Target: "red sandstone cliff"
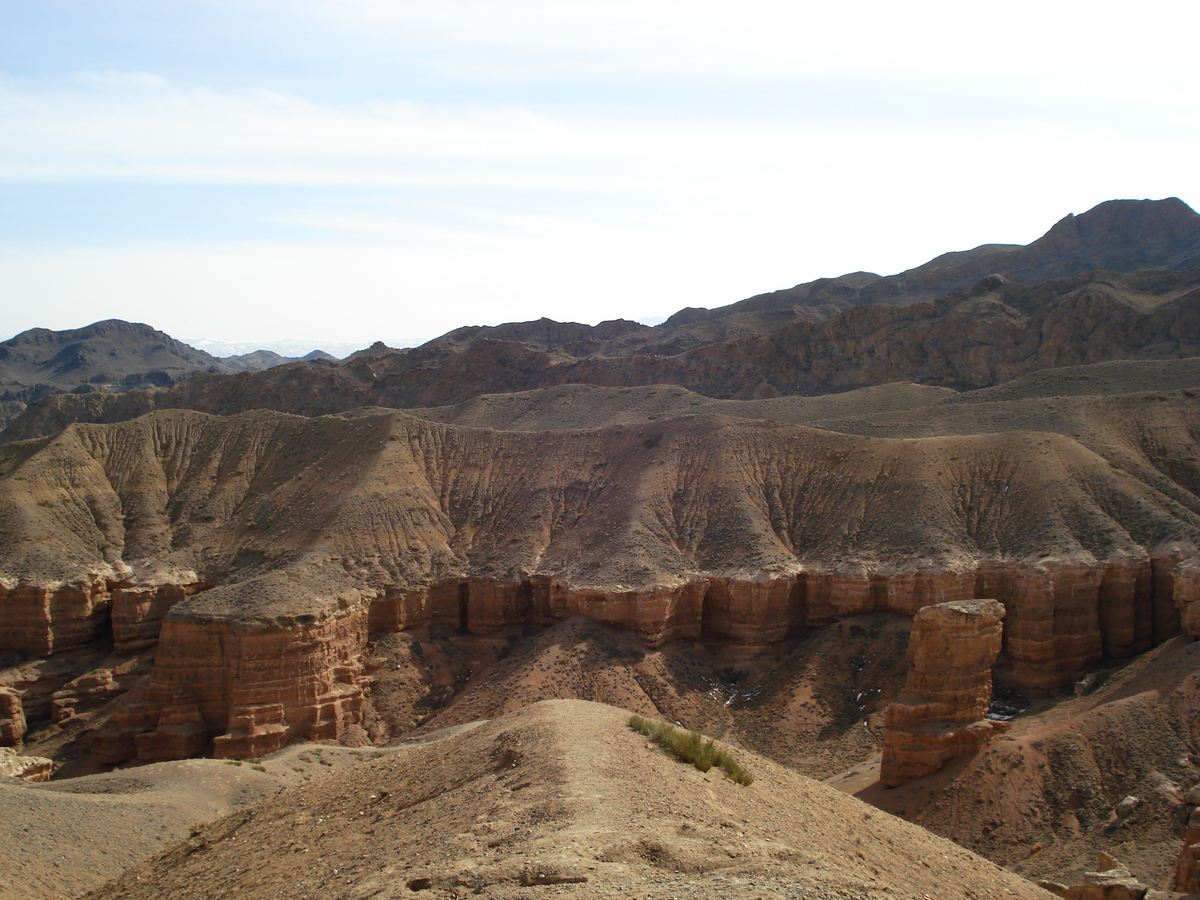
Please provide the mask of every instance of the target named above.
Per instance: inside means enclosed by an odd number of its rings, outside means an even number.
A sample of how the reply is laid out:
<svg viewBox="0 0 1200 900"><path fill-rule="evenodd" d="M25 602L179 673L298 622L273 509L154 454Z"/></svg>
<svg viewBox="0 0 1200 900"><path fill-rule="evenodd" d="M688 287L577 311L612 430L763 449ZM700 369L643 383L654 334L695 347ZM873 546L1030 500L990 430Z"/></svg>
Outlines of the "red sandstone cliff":
<svg viewBox="0 0 1200 900"><path fill-rule="evenodd" d="M401 629L434 621L474 633L582 614L636 631L650 644L690 637L725 638L754 648L848 615L876 611L908 614L933 603L992 596L1007 608L1002 664L1018 686L1037 693L1059 690L1100 659L1137 653L1195 622L1195 547L1200 521L1194 496L1197 400L1180 394L1154 408L1156 429L1108 429L1103 456L1067 436L1030 432L902 440L871 439L764 422L696 416L588 431L521 433L455 427L382 411L311 420L263 411L224 419L191 412L164 412L114 426L73 426L49 441L0 449L0 516L8 537L0 564L5 646L42 654L87 641L110 621L119 652L132 652L159 638L154 677L96 745L106 759L199 753L215 737L217 752L258 752L291 734L336 735L354 722L367 678L360 663L368 629Z"/></svg>

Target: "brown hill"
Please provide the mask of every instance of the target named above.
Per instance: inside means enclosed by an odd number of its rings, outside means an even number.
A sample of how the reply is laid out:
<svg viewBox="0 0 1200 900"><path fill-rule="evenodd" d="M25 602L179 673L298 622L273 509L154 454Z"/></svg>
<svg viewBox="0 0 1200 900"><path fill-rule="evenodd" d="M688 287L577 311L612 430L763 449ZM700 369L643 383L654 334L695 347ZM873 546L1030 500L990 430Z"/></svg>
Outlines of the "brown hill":
<svg viewBox="0 0 1200 900"><path fill-rule="evenodd" d="M149 385L168 386L183 376L219 364L215 358L146 325L118 320L105 320L82 328L60 331L39 328L28 330L0 343L0 389L5 390L5 399L31 399L49 391L70 390L82 385L89 385L96 390L130 389Z"/></svg>
<svg viewBox="0 0 1200 900"><path fill-rule="evenodd" d="M210 897L234 895L247 898L454 896L526 897L531 889L577 897L845 897L1046 897L1046 893L968 852L746 751L736 753L756 778L748 788L734 783L714 769L705 774L666 756L626 727L623 710L575 701L551 700L439 740L412 744L405 752L312 782L204 829L182 845L90 896L97 898Z"/></svg>
<svg viewBox="0 0 1200 900"><path fill-rule="evenodd" d="M152 399L157 390L170 386L196 373L206 371L226 373L263 370L296 361L265 350L221 360L143 324L114 319L97 322L82 328L58 331L41 328L27 330L0 344L0 428L22 414L30 402L46 396L63 396L61 402L49 404L61 414L73 409L71 422L83 417L113 420L129 419L153 408ZM329 355L315 350L304 361L331 360Z"/></svg>

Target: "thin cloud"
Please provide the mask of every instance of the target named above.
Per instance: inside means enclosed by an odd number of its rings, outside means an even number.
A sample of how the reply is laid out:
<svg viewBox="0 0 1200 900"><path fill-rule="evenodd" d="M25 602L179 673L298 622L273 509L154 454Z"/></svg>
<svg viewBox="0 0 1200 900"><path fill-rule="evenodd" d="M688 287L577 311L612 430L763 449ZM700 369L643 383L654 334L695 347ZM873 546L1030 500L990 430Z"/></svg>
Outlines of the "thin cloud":
<svg viewBox="0 0 1200 900"><path fill-rule="evenodd" d="M1117 17L1115 4L1093 4L1080 22L1058 7L1018 0L1000 9L942 2L828 4L820 8L750 0L734 13L726 3L627 0L338 0L255 6L182 3L195 23L198 10L212 14L209 35L236 34L247 56L227 59L180 41L175 66L159 46L133 54L126 42L52 73L34 67L0 76L0 187L39 223L5 222L0 281L9 326L79 324L79 319L107 315L160 322L178 333L212 333L203 323L237 322L268 334L271 305L286 299L290 322L323 333L332 303L348 340L383 334L429 336L465 323L549 315L586 321L667 314L684 305L712 306L822 276L867 268L884 274L987 241L1029 241L1064 214L1114 197L1200 197L1200 76L1190 42L1198 12L1175 12L1165 28L1155 0ZM402 307L408 328L375 325ZM47 310L75 310L73 322L49 321ZM70 225L71 241L53 239L57 220Z"/></svg>

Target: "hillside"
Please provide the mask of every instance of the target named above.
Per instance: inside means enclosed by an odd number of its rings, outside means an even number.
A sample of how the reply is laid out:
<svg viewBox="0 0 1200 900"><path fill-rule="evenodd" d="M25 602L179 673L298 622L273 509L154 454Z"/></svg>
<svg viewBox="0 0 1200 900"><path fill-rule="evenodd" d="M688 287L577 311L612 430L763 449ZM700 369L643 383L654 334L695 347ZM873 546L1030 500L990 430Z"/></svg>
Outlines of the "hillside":
<svg viewBox="0 0 1200 900"><path fill-rule="evenodd" d="M661 325L650 329L627 321L606 322L594 327L545 321L456 329L437 342L461 345L481 339L516 341L565 351L574 356L674 355L699 346L765 335L787 325L825 320L858 305L902 305L936 300L950 293L966 291L994 273L1024 285L1071 278L1093 272L1129 273L1146 270L1179 271L1200 268L1200 217L1182 201L1172 198L1160 201L1108 201L1078 216L1069 214L1029 246L991 244L964 251L946 253L915 268L888 277L859 272L802 284L713 309L686 308L677 312Z"/></svg>
<svg viewBox="0 0 1200 900"><path fill-rule="evenodd" d="M111 319L80 328L58 331L36 327L0 343L0 427L19 415L32 402L42 397L67 396L84 409L108 402L126 418L141 412L130 412L130 395L145 399L199 372L233 373L247 371L262 371L292 362L330 361L332 357L318 350L299 360L286 358L267 350L221 359L179 341L147 325ZM147 401L134 402L144 411Z"/></svg>
<svg viewBox="0 0 1200 900"><path fill-rule="evenodd" d="M745 751L737 753L756 777L748 788L732 783L715 769L705 774L668 757L627 728L623 710L574 701L540 703L469 730L408 747L405 751L289 791L199 832L192 839L91 896L96 898L337 896L354 897L453 896L462 891L498 898L529 896L530 889L576 897L803 897L812 900L850 895L916 898L932 896L1045 898L1043 891L956 846Z"/></svg>
<svg viewBox="0 0 1200 900"><path fill-rule="evenodd" d="M146 325L107 319L82 328L60 331L39 328L23 332L0 344L0 389L5 390L5 399L32 399L51 391L68 391L85 384L94 390L112 391L150 386L163 387L171 385L185 375L220 365L215 358Z"/></svg>
<svg viewBox="0 0 1200 900"><path fill-rule="evenodd" d="M593 415L594 428L552 431L489 430L442 423L384 409L313 419L262 411L224 418L166 410L124 424L72 426L53 439L7 445L0 460L4 641L10 650L43 654L84 646L111 627L119 654L159 645L151 680L131 696L135 709L91 743L104 761L193 754L217 737L239 747L238 709L276 700L279 666L318 675L286 700L263 739L341 734L361 719L367 632L437 625L484 636L511 627L539 628L578 614L630 629L651 645L694 638L730 641L752 655L798 633L859 613L911 613L926 603L978 594L1002 599L1010 608L1003 673L1022 690L1053 694L1105 658L1142 652L1194 623L1189 565L1200 531L1197 402L1194 390L975 403L935 390L895 388L807 400L747 401L742 416L689 411L696 396L666 388L631 394L587 388L570 408ZM840 433L784 423L791 412L841 421ZM542 400L559 417L565 394L557 390L525 399L527 418ZM1108 611L1128 606L1139 623L1130 632ZM185 743L170 737L176 713L191 722ZM650 411L638 421L629 406L640 398ZM236 693L220 672L241 671ZM876 429L926 437L863 436ZM254 747L261 725L248 724L245 739ZM908 396L909 413L887 401ZM604 422L617 409L624 424Z"/></svg>

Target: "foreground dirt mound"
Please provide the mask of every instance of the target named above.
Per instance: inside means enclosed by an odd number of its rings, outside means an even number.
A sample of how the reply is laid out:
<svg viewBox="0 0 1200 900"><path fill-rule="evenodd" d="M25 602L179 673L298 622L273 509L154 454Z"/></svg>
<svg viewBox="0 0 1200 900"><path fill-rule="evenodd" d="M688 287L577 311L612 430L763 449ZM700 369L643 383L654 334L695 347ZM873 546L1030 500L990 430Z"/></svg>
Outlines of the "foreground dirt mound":
<svg viewBox="0 0 1200 900"><path fill-rule="evenodd" d="M626 711L575 701L549 701L447 737L289 791L204 829L191 839L91 896L98 898L374 898L479 896L505 898L540 896L603 897L880 897L1045 898L1045 892L967 851L751 754L733 751L756 779L749 787L738 786L715 769L705 774L668 756L626 727Z"/></svg>
<svg viewBox="0 0 1200 900"><path fill-rule="evenodd" d="M60 781L34 786L0 780L0 898L6 900L54 900L73 897L102 883L186 837L189 829L227 814L278 789L284 782L277 776L245 766L205 759L158 764L129 772Z"/></svg>
<svg viewBox="0 0 1200 900"><path fill-rule="evenodd" d="M248 762L225 760L191 760L154 764L101 775L63 779L36 786L0 778L0 893L0 900L67 900L99 886L199 830L204 824L244 808L291 785L297 785L392 751L301 745L280 752L269 759Z"/></svg>

